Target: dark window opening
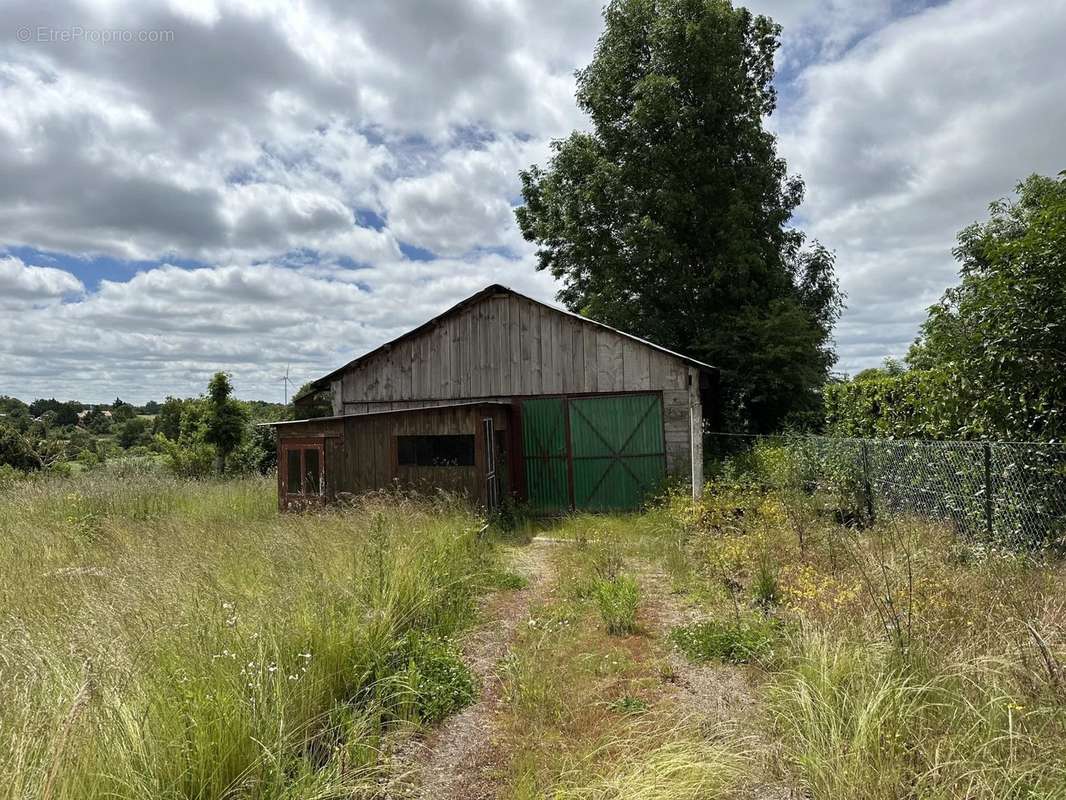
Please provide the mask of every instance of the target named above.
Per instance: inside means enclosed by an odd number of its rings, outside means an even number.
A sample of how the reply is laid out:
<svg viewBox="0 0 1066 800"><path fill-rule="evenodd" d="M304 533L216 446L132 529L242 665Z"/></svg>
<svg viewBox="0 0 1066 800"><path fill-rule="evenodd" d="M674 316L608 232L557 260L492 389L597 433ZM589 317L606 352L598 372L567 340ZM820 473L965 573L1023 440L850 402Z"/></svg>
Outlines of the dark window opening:
<svg viewBox="0 0 1066 800"><path fill-rule="evenodd" d="M304 451L306 484L306 493L316 495L320 493L320 478L319 451L316 449L308 449Z"/></svg>
<svg viewBox="0 0 1066 800"><path fill-rule="evenodd" d="M322 450L318 446L304 447L297 445L286 445L283 449L283 464L279 468L284 470L285 479L284 486L285 495L293 496L305 496L310 497L321 496L323 492Z"/></svg>
<svg viewBox="0 0 1066 800"><path fill-rule="evenodd" d="M297 449L291 449L287 451L287 492L290 494L301 494L301 452Z"/></svg>
<svg viewBox="0 0 1066 800"><path fill-rule="evenodd" d="M398 461L400 466L419 466L423 467L446 466L473 466L475 462L475 435L437 435L435 436L398 436Z"/></svg>

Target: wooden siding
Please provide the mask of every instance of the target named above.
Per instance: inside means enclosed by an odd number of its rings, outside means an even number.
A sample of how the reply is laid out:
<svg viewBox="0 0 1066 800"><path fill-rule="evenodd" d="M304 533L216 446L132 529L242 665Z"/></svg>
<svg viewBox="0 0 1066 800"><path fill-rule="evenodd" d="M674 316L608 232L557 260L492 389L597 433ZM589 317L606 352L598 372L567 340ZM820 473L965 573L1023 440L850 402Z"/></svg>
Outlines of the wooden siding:
<svg viewBox="0 0 1066 800"><path fill-rule="evenodd" d="M494 421L494 429L499 432L498 450L509 446L508 425L509 408L497 405L443 408L429 408L408 413L374 414L320 422L314 421L277 427L279 442L292 438L324 437L325 441L325 495L331 500L396 486L419 489L429 492L440 489L465 495L480 502L485 502L485 455L482 420L490 416ZM395 438L402 435L450 435L466 434L475 436L475 465L459 467L421 467L399 466ZM504 463L500 472L507 473Z"/></svg>
<svg viewBox="0 0 1066 800"><path fill-rule="evenodd" d="M662 391L668 472L691 479L701 438L695 434L702 419L699 394L699 371L681 359L610 330L537 304L520 296L501 294L489 296L440 320L428 330L381 351L333 380L331 391L335 414L364 414L384 410L432 406L471 400L508 400L516 396L571 395L611 392Z"/></svg>

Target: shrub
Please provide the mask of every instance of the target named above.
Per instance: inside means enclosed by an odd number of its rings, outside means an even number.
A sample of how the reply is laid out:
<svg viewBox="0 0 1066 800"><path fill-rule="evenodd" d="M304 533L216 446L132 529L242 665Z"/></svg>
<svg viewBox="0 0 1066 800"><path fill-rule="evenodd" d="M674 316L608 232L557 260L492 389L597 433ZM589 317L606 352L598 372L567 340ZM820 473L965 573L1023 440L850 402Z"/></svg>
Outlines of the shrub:
<svg viewBox="0 0 1066 800"><path fill-rule="evenodd" d="M497 569L489 572L486 577L485 583L487 588L511 591L523 590L529 586L529 581L525 576L509 571Z"/></svg>
<svg viewBox="0 0 1066 800"><path fill-rule="evenodd" d="M771 654L774 634L774 624L769 620L753 619L727 623L715 620L704 621L674 628L670 635L671 641L691 660L700 662L717 660L732 663L745 663L763 659Z"/></svg>
<svg viewBox="0 0 1066 800"><path fill-rule="evenodd" d="M603 619L609 634L619 636L629 635L636 630L636 614L640 599L639 585L635 579L626 575L620 575L613 578L599 580L595 586L595 596Z"/></svg>
<svg viewBox="0 0 1066 800"><path fill-rule="evenodd" d="M452 641L448 638L431 636L412 630L398 644L392 653L392 671L396 676L404 703L418 721L428 724L436 723L473 702L477 694L477 685L474 677L462 660Z"/></svg>
<svg viewBox="0 0 1066 800"><path fill-rule="evenodd" d="M763 557L758 564L752 583L752 601L755 606L765 611L769 611L779 603L779 589L776 569L767 557Z"/></svg>

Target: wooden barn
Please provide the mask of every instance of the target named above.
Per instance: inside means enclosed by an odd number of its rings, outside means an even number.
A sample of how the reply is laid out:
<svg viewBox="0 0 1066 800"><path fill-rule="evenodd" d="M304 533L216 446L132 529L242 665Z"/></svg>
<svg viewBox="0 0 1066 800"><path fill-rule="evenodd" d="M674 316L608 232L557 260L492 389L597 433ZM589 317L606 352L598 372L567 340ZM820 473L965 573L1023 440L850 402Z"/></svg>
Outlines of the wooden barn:
<svg viewBox="0 0 1066 800"><path fill-rule="evenodd" d="M507 495L538 513L633 509L670 475L688 481L697 495L702 487L702 430L716 400L717 369L592 320L549 306L502 286L493 284L411 331L320 378L295 403L298 409L327 390L332 402L332 417L277 423L280 508L326 502L393 485L460 492L492 509Z"/></svg>

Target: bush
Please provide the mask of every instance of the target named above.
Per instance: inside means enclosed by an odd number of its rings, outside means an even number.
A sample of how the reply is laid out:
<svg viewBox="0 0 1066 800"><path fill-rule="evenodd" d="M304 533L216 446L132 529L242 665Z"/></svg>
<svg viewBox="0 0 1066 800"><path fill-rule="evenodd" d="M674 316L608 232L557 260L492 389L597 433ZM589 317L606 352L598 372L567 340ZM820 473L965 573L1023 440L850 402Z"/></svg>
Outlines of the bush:
<svg viewBox="0 0 1066 800"><path fill-rule="evenodd" d="M755 606L765 611L769 611L778 604L780 595L776 570L769 558L764 556L759 563L752 582L752 601Z"/></svg>
<svg viewBox="0 0 1066 800"><path fill-rule="evenodd" d="M11 426L0 421L0 465L6 465L19 470L26 471L41 468L41 461L28 442L27 437Z"/></svg>
<svg viewBox="0 0 1066 800"><path fill-rule="evenodd" d="M170 471L177 476L187 478L203 478L208 476L213 472L216 454L214 446L201 442L180 443L172 441L158 433L155 438L156 445L160 448L164 455L164 461Z"/></svg>
<svg viewBox="0 0 1066 800"><path fill-rule="evenodd" d="M277 465L277 444L273 428L249 424L243 441L233 452L227 462L227 472L238 475L267 475L274 471Z"/></svg>
<svg viewBox="0 0 1066 800"><path fill-rule="evenodd" d="M671 641L691 660L700 662L707 661L722 661L730 663L746 663L763 659L771 654L775 626L770 620L753 619L744 621L723 623L714 619L674 628L670 635Z"/></svg>
<svg viewBox="0 0 1066 800"><path fill-rule="evenodd" d="M474 677L462 660L453 643L447 638L429 636L421 632L411 631L399 642L392 655L392 669L399 684L399 692L406 702L401 704L417 721L428 724L436 723L473 702L477 695L477 685Z"/></svg>
<svg viewBox="0 0 1066 800"><path fill-rule="evenodd" d="M635 579L626 575L620 575L609 579L600 579L595 586L595 596L608 633L612 635L621 636L632 634L636 628L636 614L640 599L639 585Z"/></svg>

